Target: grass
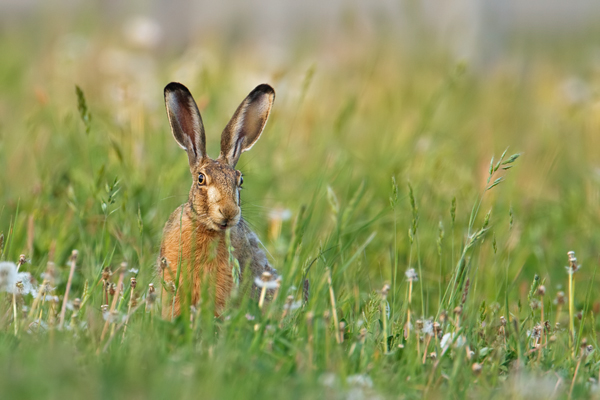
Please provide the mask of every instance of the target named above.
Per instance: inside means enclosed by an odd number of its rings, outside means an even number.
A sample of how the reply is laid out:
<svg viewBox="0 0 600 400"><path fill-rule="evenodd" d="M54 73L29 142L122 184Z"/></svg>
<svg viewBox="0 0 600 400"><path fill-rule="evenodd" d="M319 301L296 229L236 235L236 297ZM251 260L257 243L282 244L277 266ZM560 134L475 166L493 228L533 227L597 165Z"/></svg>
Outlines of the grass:
<svg viewBox="0 0 600 400"><path fill-rule="evenodd" d="M123 47L97 33L21 37L7 30L0 38L0 48L6 61L0 64L0 225L3 237L0 260L18 263L21 253L28 260L18 270L32 275L38 297L0 285L0 389L4 398L423 398L559 398L597 396L600 370L596 317L600 309L596 273L600 235L599 114L596 93L597 71L544 52L530 54L525 70L513 67L523 56L516 50L494 69L482 74L456 64L438 50L415 55L388 40L343 40L334 48L312 44L288 48L285 59L276 66L240 45L209 42L169 57ZM171 137L162 103L162 86L179 79L193 91L206 124L209 155L218 154L219 133L243 97L257 84L268 80L278 92L274 110L262 138L237 166L245 173L244 214L262 240L283 280L276 300L259 308L258 301L239 295L221 318L213 318L211 297L173 322L160 319L160 280L155 268L162 227L171 211L186 200L190 182L186 157ZM305 278L310 284L308 302L302 299ZM581 89L573 96L573 75ZM569 276L564 266L580 268ZM576 251L575 265L566 252Z"/></svg>

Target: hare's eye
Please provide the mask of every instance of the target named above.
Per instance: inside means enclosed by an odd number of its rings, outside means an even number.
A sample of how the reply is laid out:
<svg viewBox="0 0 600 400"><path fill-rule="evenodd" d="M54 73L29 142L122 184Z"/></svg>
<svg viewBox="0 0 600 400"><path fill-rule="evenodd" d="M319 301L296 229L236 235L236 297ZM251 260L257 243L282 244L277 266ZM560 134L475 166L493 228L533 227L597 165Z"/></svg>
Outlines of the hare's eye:
<svg viewBox="0 0 600 400"><path fill-rule="evenodd" d="M244 181L243 176L240 176L239 182L239 186L242 186Z"/></svg>
<svg viewBox="0 0 600 400"><path fill-rule="evenodd" d="M199 175L198 182L200 185L204 185L206 182L206 178L204 174L200 173Z"/></svg>

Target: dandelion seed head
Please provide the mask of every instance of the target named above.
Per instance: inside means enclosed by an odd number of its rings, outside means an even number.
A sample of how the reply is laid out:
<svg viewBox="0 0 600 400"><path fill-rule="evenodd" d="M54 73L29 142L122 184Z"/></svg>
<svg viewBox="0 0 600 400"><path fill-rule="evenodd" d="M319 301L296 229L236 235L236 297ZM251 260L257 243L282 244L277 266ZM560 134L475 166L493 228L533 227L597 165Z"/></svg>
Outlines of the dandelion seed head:
<svg viewBox="0 0 600 400"><path fill-rule="evenodd" d="M412 281L418 281L418 276L414 268L409 268L405 273L407 280Z"/></svg>
<svg viewBox="0 0 600 400"><path fill-rule="evenodd" d="M279 208L278 208L271 210L269 213L269 217L271 220L280 221L285 221L289 220L292 216L292 214L291 210L287 209Z"/></svg>
<svg viewBox="0 0 600 400"><path fill-rule="evenodd" d="M347 377L346 381L349 385L366 387L367 388L371 388L373 387L373 383L371 378L367 375L361 374L355 374L357 375L352 375Z"/></svg>
<svg viewBox="0 0 600 400"><path fill-rule="evenodd" d="M537 294L540 296L544 296L546 292L546 289L544 285L540 285L537 290Z"/></svg>
<svg viewBox="0 0 600 400"><path fill-rule="evenodd" d="M75 298L72 303L73 308L75 312L79 311L79 310L81 306L81 299L79 298Z"/></svg>
<svg viewBox="0 0 600 400"><path fill-rule="evenodd" d="M284 304L284 309L289 311L293 311L302 307L302 301L294 301L289 303L287 301L285 305Z"/></svg>
<svg viewBox="0 0 600 400"><path fill-rule="evenodd" d="M382 295L384 298L387 297L388 294L390 289L390 285L385 283L382 289Z"/></svg>
<svg viewBox="0 0 600 400"><path fill-rule="evenodd" d="M275 289L279 287L279 283L275 280L264 280L265 278L265 273L271 276L271 274L267 272L265 272L264 274L263 272L263 277L256 277L254 281L255 285L260 288L273 289Z"/></svg>
<svg viewBox="0 0 600 400"><path fill-rule="evenodd" d="M423 322L423 328L422 330L424 334L429 336L433 336L434 332L434 325L431 319L428 319Z"/></svg>
<svg viewBox="0 0 600 400"><path fill-rule="evenodd" d="M10 262L0 262L0 292L10 292L14 286L17 280L17 268L15 264Z"/></svg>
<svg viewBox="0 0 600 400"><path fill-rule="evenodd" d="M454 347L461 347L465 345L466 341L465 337L461 335L455 338L456 335L453 331L452 333L448 333L444 334L441 340L440 344L442 348L445 348L449 346L454 342Z"/></svg>

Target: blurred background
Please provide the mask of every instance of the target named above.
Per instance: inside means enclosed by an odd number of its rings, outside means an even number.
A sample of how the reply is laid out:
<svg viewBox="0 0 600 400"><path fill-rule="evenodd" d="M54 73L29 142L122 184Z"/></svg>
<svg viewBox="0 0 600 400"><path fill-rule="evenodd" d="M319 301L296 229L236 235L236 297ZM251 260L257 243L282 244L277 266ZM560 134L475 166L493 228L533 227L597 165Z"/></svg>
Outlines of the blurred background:
<svg viewBox="0 0 600 400"><path fill-rule="evenodd" d="M14 243L4 258L16 259L24 251L43 269L46 259L66 260L73 247L88 254L90 272L98 265L102 252L114 247L115 258L128 260L151 273L163 225L171 211L186 200L190 179L185 155L171 139L163 109L162 88L172 79L186 84L194 94L206 124L209 155L218 155L218 135L241 100L255 85L269 81L278 92L274 111L261 142L242 158L239 167L246 173L245 214L272 253L274 265L280 264L292 234L292 222L302 205L314 205L305 251L307 259L330 233L338 214L361 186L365 192L350 221L349 247L358 247L373 231L378 233L355 274L374 288L390 278L390 247L396 248L404 266L412 249L405 233L412 221L406 183L412 182L420 208L420 224L425 280L446 280L456 259L449 256L438 269L436 242L441 224L446 228L446 251L454 251L463 241L471 206L485 185L490 159L510 147L509 153L524 153L516 168L507 172L507 181L486 197L481 210L493 208L494 234L516 277L538 273L563 281L567 250L581 251L591 265L598 255L600 211L600 27L600 2L592 0L496 0L316 1L288 2L268 0L213 2L182 0L160 1L75 1L0 0L0 228L5 234L14 228ZM88 128L80 119L74 85L82 88L92 120ZM398 209L389 210L392 176L401 188ZM490 268L492 247L486 246L479 257L481 268ZM449 212L453 197L458 201L456 231ZM111 198L115 179L122 189ZM109 237L97 239L105 226ZM485 284L499 292L491 278Z"/></svg>

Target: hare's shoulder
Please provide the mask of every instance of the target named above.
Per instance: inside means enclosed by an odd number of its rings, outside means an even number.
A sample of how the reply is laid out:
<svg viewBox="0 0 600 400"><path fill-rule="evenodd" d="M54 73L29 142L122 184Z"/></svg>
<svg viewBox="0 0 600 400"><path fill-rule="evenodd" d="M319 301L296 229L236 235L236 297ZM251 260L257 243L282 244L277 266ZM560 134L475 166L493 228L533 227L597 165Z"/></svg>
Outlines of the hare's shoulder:
<svg viewBox="0 0 600 400"><path fill-rule="evenodd" d="M185 219L187 219L187 216L185 212L185 208L186 204L183 204L180 206L171 213L165 225L163 230L166 232L171 230L175 228L179 229L181 223Z"/></svg>
<svg viewBox="0 0 600 400"><path fill-rule="evenodd" d="M249 227L245 221L241 219L239 224L232 228L231 236L232 244L234 251L234 255L242 268L248 267L252 270L253 274L257 276L261 274L265 271L275 274L276 272L270 265L258 237Z"/></svg>
<svg viewBox="0 0 600 400"><path fill-rule="evenodd" d="M176 252L180 248L180 244L188 241L189 232L192 232L192 223L187 211L185 203L173 211L164 226L159 257L159 263L163 257L169 258L172 248ZM173 261L169 259L166 261Z"/></svg>

